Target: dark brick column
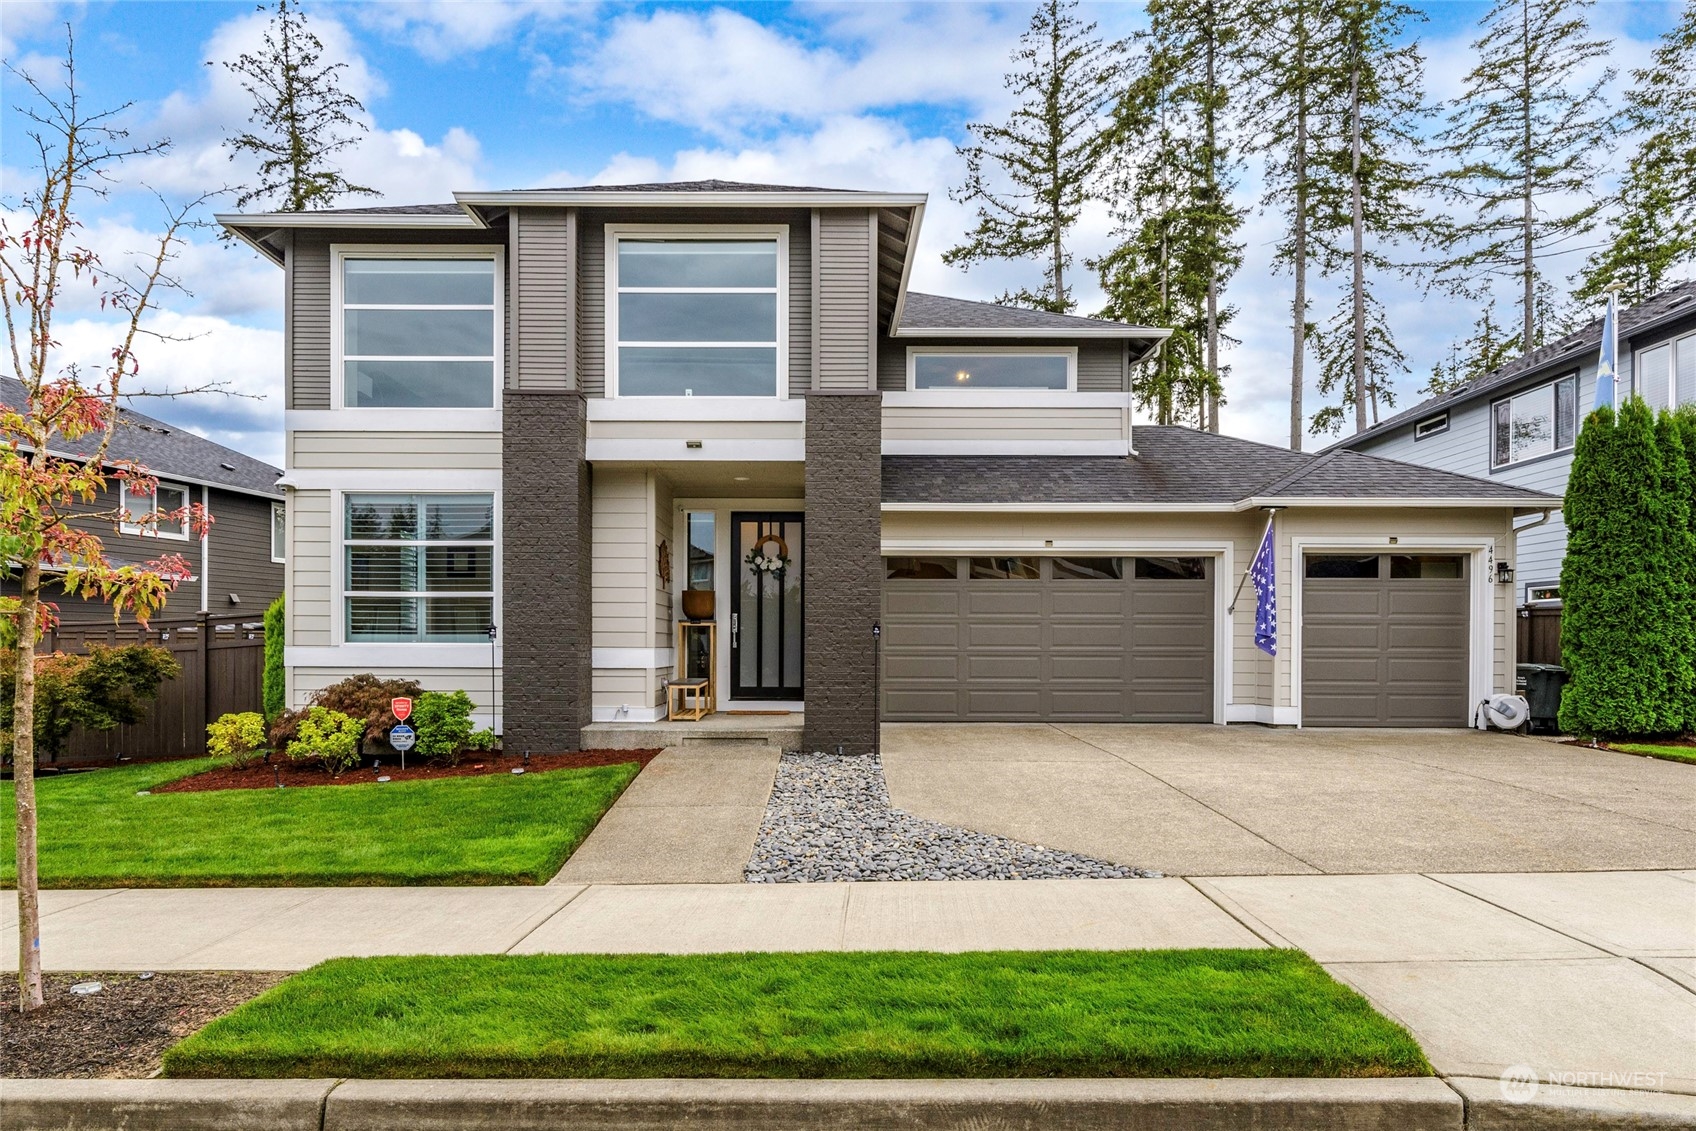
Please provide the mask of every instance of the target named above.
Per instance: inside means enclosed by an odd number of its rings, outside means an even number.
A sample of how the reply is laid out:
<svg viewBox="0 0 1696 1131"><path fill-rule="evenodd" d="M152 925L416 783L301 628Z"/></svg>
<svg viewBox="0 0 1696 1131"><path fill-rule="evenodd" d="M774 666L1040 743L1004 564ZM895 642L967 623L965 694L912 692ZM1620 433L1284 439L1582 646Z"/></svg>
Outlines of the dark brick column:
<svg viewBox="0 0 1696 1131"><path fill-rule="evenodd" d="M503 396L503 602L504 748L510 752L554 752L580 749L581 731L591 718L591 534L590 469L585 460L585 401L579 393L508 391Z"/></svg>
<svg viewBox="0 0 1696 1131"><path fill-rule="evenodd" d="M807 396L805 486L805 746L806 750L863 754L876 749L878 725L873 627L879 617L883 573L881 559L881 395L875 392L836 393L814 392Z"/></svg>

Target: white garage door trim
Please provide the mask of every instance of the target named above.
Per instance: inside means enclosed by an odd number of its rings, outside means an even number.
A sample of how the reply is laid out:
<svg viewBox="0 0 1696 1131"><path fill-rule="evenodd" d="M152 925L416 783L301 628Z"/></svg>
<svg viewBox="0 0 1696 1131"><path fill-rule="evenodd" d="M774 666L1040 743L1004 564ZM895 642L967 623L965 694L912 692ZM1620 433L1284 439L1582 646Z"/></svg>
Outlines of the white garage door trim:
<svg viewBox="0 0 1696 1131"><path fill-rule="evenodd" d="M1124 556L1203 556L1215 558L1213 722L1222 726L1226 721L1228 701L1233 684L1232 647L1232 617L1227 612L1232 588L1226 581L1234 576L1234 543L1220 540L1084 539L909 539L883 540L881 552L884 557L928 554L1052 556L1090 554Z"/></svg>
<svg viewBox="0 0 1696 1131"><path fill-rule="evenodd" d="M1469 703L1475 705L1493 692L1494 606L1492 595L1495 539L1462 539L1427 537L1403 537L1392 543L1387 538L1318 536L1310 537L1293 536L1290 541L1289 578L1281 580L1281 591L1290 593L1289 618L1280 617L1280 629L1287 629L1287 639L1279 642L1280 653L1289 657L1291 705L1298 719L1301 713L1303 560L1306 554L1364 550L1388 553L1412 549L1424 552L1467 553L1470 557L1470 628L1468 645Z"/></svg>

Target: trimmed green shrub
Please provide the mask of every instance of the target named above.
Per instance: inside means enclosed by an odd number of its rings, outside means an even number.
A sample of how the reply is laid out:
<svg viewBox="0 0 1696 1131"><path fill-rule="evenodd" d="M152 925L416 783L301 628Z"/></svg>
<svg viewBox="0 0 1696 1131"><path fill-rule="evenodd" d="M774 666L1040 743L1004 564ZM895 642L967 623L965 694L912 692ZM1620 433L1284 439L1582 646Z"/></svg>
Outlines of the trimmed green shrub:
<svg viewBox="0 0 1696 1131"><path fill-rule="evenodd" d="M334 776L356 764L359 758L360 744L365 731L365 721L319 706L307 708L296 724L296 735L285 748L285 754L293 761L319 761Z"/></svg>
<svg viewBox="0 0 1696 1131"><path fill-rule="evenodd" d="M91 643L83 654L57 652L36 656L34 735L38 756L56 762L75 727L104 732L141 721L163 682L181 674L181 667L166 649L146 644L113 646ZM5 757L10 758L17 655L14 650L0 650L0 729Z"/></svg>
<svg viewBox="0 0 1696 1131"><path fill-rule="evenodd" d="M1688 663L1692 648L1687 592L1679 587L1688 565L1689 499L1681 507L1668 493L1675 489L1667 472L1652 413L1639 397L1624 403L1616 420L1611 410L1599 409L1587 418L1578 438L1565 501L1568 546L1561 577L1563 663L1569 673L1559 717L1562 729L1579 734L1618 737L1663 734L1683 730L1689 705L1675 672Z"/></svg>
<svg viewBox="0 0 1696 1131"><path fill-rule="evenodd" d="M467 745L469 750L480 752L492 751L496 744L496 736L492 728L483 728L472 733Z"/></svg>
<svg viewBox="0 0 1696 1131"><path fill-rule="evenodd" d="M208 737L207 746L209 755L224 765L239 768L250 765L264 756L267 751L267 733L263 716L255 712L225 713L207 727Z"/></svg>
<svg viewBox="0 0 1696 1131"><path fill-rule="evenodd" d="M321 689L310 698L308 706L318 706L362 720L369 741L386 742L386 732L398 722L392 713L391 702L394 698L411 698L416 703L423 691L417 681L406 679L381 679L370 673L362 673L344 679ZM284 748L295 736L296 728L305 711L284 712L271 726L272 748ZM362 739L358 753L364 754L365 745Z"/></svg>
<svg viewBox="0 0 1696 1131"><path fill-rule="evenodd" d="M423 692L414 702L411 724L418 732L416 750L419 756L448 765L457 765L461 752L471 747L473 732L471 717L472 701L464 691L448 692Z"/></svg>
<svg viewBox="0 0 1696 1131"><path fill-rule="evenodd" d="M285 625L285 599L279 596L268 608L264 616L264 660L262 678L262 709L267 723L274 723L286 710Z"/></svg>
<svg viewBox="0 0 1696 1131"><path fill-rule="evenodd" d="M1668 609L1668 616L1684 628L1683 662L1668 669L1669 695L1675 703L1683 703L1682 731L1696 730L1696 450L1696 407L1687 406L1676 414L1663 411L1656 420L1656 438L1663 457L1663 493L1669 516L1669 559L1674 565L1673 581L1682 600L1682 610Z"/></svg>

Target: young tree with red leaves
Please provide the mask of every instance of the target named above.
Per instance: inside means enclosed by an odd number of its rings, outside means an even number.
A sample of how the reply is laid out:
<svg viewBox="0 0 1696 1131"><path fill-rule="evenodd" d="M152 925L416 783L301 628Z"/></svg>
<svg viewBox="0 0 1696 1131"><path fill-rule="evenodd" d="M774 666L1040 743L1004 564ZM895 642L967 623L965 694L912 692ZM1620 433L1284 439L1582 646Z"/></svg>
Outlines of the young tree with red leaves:
<svg viewBox="0 0 1696 1131"><path fill-rule="evenodd" d="M20 1011L43 1006L39 928L34 726L35 648L56 617L43 592L49 572L61 572L64 592L102 600L145 623L190 570L184 558L170 553L142 565L116 566L106 559L100 536L85 528L89 520L146 527L187 522L201 534L211 521L198 504L169 512L127 513L119 506L100 509L117 482L128 486L130 498L152 496L156 481L146 468L108 455L121 397L139 395L125 386L139 375L138 342L153 335L143 324L161 291L178 286L168 270L196 202L167 210L166 226L149 258L133 269L103 267L96 253L78 245L77 209L87 198L105 196L115 167L128 157L161 153L169 142L133 146L115 119L126 107L87 113L79 99L72 46L67 35L63 90L50 91L26 74L10 69L31 91L35 105L23 108L39 158L39 181L0 222L0 292L12 374L24 387L24 404L0 405L0 569L18 573L18 594L0 598L0 643L14 646L17 658L12 743L15 785ZM89 286L122 320L107 362L95 373L62 361L52 325L56 307L71 285Z"/></svg>

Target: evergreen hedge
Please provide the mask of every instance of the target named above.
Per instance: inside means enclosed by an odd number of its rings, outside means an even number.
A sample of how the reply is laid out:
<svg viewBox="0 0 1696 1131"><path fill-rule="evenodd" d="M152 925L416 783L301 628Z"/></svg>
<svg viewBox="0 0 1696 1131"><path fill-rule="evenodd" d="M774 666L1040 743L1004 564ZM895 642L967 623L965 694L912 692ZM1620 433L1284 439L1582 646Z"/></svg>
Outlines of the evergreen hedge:
<svg viewBox="0 0 1696 1131"><path fill-rule="evenodd" d="M1685 596L1685 618L1690 624L1690 648L1682 672L1686 707L1683 728L1688 732L1696 732L1696 405L1687 405L1672 413L1662 413L1657 423L1657 438L1669 463L1678 463L1677 469L1669 465L1667 489L1675 507L1680 506L1685 517L1686 540L1681 552L1686 568L1679 584Z"/></svg>
<svg viewBox="0 0 1696 1131"><path fill-rule="evenodd" d="M285 637L285 599L279 596L268 608L264 616L264 663L262 675L262 709L267 722L273 722L286 710L286 672L284 659Z"/></svg>
<svg viewBox="0 0 1696 1131"><path fill-rule="evenodd" d="M1692 665L1696 660L1696 621L1692 621L1690 587L1692 553L1688 463L1682 444L1668 439L1683 432L1670 425L1658 430L1653 415L1641 398L1631 398L1616 415L1605 407L1589 415L1578 437L1565 502L1568 545L1561 578L1563 663L1570 674L1560 710L1560 726L1569 732L1607 737L1680 733L1690 722Z"/></svg>

